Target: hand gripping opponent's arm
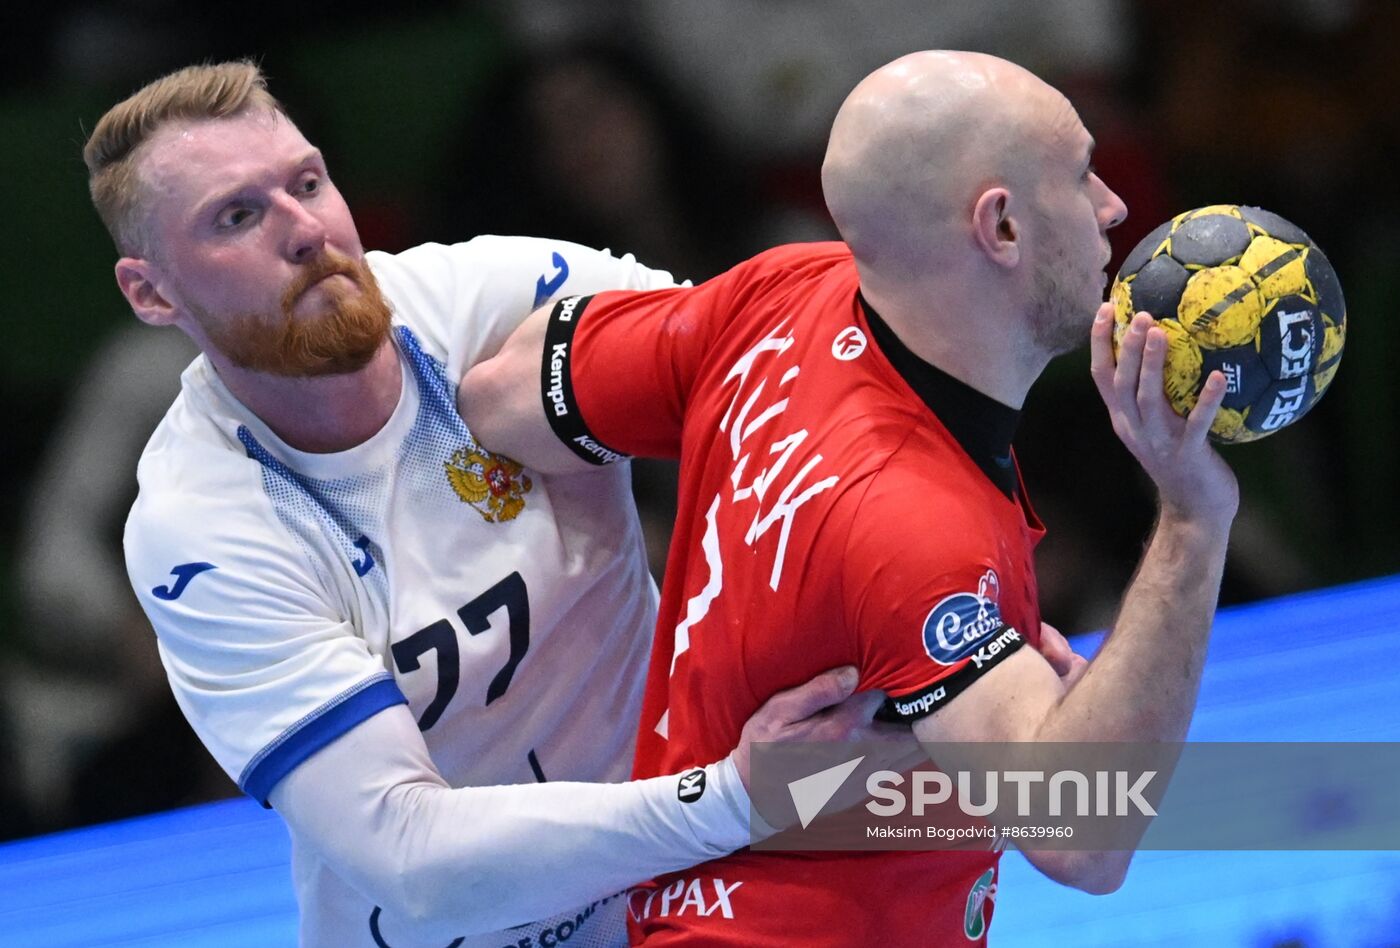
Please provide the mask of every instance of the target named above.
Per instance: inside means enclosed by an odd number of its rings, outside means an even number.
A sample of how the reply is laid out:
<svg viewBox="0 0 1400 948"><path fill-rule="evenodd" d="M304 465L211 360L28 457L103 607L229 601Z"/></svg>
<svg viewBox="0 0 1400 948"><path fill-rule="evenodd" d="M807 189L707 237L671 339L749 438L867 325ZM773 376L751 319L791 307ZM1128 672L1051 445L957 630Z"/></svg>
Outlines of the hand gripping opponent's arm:
<svg viewBox="0 0 1400 948"><path fill-rule="evenodd" d="M336 876L383 912L378 921L388 944L447 943L464 934L491 932L587 904L662 872L685 868L751 842L743 752L707 767L707 791L682 800L677 776L617 784L552 783L450 788L439 774L397 682L333 601L334 572L316 573L317 559L262 505L247 502L248 470L208 479L209 464L179 468L199 490L145 489L128 525L126 545L132 581L159 634L162 658L177 700L210 752L250 795L277 806L316 877L301 880L303 896L316 900L319 873ZM760 739L841 739L872 712L869 695L847 700L856 682L830 672L774 700L755 715ZM487 744L477 774L497 773ZM594 699L609 704L611 682ZM162 472L171 466L168 453L159 457Z"/></svg>
<svg viewBox="0 0 1400 948"><path fill-rule="evenodd" d="M302 844L314 847L342 877L383 908L386 920L402 937L449 940L460 935L496 931L609 896L645 879L721 856L750 842L747 745L750 741L843 740L866 726L883 697L876 692L851 696L855 670L841 668L774 697L748 722L741 745L730 757L706 768L705 792L692 802L681 802L679 774L617 784L560 782L451 789L436 771L414 721L404 707L392 707L370 717L299 765L272 790L270 800ZM752 831L762 836L772 829L757 825Z"/></svg>

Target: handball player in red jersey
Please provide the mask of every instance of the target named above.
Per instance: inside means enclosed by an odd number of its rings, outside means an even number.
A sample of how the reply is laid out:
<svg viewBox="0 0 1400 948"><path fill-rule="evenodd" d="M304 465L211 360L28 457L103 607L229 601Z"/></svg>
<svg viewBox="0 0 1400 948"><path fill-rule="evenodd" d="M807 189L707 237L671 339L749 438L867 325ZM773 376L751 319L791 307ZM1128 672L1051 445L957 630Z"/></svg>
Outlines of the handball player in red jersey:
<svg viewBox="0 0 1400 948"><path fill-rule="evenodd" d="M909 723L920 741L1181 741L1196 698L1238 488L1204 436L1225 389L1215 372L1189 420L1175 416L1162 393L1164 333L1139 313L1114 362L1105 290L1109 232L1127 209L1092 169L1092 138L1065 97L1020 67L982 54L921 52L891 62L858 85L837 114L822 174L826 200L844 242L782 246L695 288L576 297L531 317L496 358L467 373L464 404L490 409L467 423L487 445L542 469L566 470L631 454L681 458L680 499L640 727L636 775L664 774L725 753L764 696L843 662L859 668L862 688L887 692L886 716ZM657 880L631 894L632 935L648 943L752 946L961 944L986 938L999 852L988 851L835 853L743 851ZM1090 336L1092 371L1117 433L1157 485L1159 520L1104 647L1086 669L1075 666L1058 634L1041 630L1032 555L1041 532L1010 447L1025 396L1051 358L1080 346ZM1131 852L1026 851L1027 858L1050 878L1094 893L1120 886Z"/></svg>

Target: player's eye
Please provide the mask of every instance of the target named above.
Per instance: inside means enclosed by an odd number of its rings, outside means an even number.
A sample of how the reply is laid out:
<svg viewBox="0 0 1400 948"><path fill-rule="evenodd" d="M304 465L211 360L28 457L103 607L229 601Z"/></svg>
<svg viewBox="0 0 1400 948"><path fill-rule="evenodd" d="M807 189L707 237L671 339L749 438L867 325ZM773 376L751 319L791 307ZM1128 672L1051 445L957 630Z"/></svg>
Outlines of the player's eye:
<svg viewBox="0 0 1400 948"><path fill-rule="evenodd" d="M243 206L231 206L220 211L215 220L216 227L223 229L236 228L253 216L253 212L250 208Z"/></svg>
<svg viewBox="0 0 1400 948"><path fill-rule="evenodd" d="M321 183L320 179L315 176L308 176L299 183L298 190L303 195L313 194L320 190Z"/></svg>
<svg viewBox="0 0 1400 948"><path fill-rule="evenodd" d="M1083 177L1086 182L1091 177L1096 174L1096 167L1091 163L1086 170Z"/></svg>

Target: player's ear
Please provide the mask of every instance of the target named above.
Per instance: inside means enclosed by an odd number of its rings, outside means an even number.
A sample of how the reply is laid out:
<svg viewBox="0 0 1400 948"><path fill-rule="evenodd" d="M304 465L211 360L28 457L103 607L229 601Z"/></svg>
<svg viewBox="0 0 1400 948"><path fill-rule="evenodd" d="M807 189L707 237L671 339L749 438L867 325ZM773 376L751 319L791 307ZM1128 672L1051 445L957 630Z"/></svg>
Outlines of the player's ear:
<svg viewBox="0 0 1400 948"><path fill-rule="evenodd" d="M1010 192L1005 187L995 187L983 192L975 202L972 213L972 235L977 247L996 265L1009 268L1016 266L1019 261L1021 232L1018 221L1011 211L1012 201Z"/></svg>
<svg viewBox="0 0 1400 948"><path fill-rule="evenodd" d="M139 319L150 325L167 325L174 322L178 314L175 307L161 292L158 285L159 273L158 265L149 260L133 257L123 257L115 264L115 276L120 290Z"/></svg>

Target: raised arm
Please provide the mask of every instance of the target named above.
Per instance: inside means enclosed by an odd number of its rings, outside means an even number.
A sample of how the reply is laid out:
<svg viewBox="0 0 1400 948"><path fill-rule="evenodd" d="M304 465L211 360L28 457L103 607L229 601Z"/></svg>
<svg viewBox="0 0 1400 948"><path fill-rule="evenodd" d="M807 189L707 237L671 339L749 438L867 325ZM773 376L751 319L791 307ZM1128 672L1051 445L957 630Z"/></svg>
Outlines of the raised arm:
<svg viewBox="0 0 1400 948"><path fill-rule="evenodd" d="M1207 429L1224 394L1224 378L1213 372L1194 411L1185 421L1173 413L1162 392L1165 337L1146 314L1138 314L1124 340L1116 365L1112 354L1110 309L1100 311L1092 332L1092 376L1110 412L1114 430L1157 485L1160 509L1155 529L1107 641L1079 679L1066 688L1049 663L1034 650L1021 649L944 708L914 725L921 741L1176 742L1185 738L1195 705L1224 562L1229 529L1239 500L1234 476L1206 440ZM1051 878L1092 891L1110 891L1121 883L1132 853L1026 852L1026 856Z"/></svg>

